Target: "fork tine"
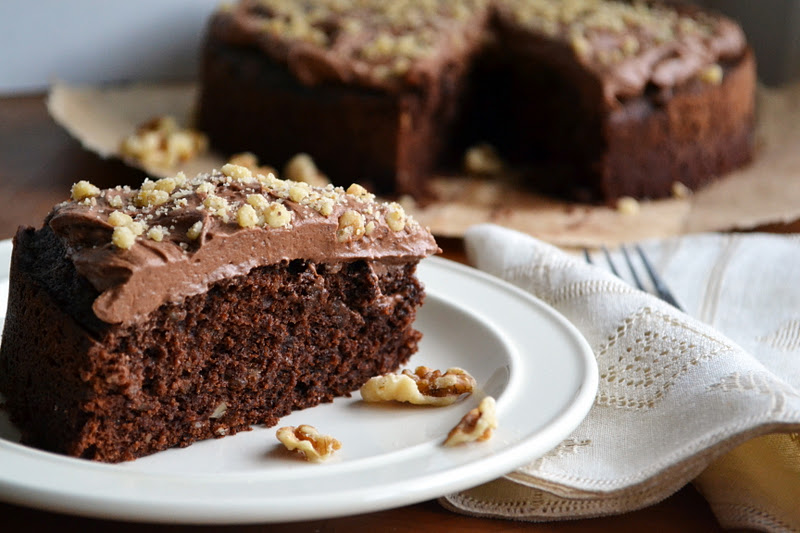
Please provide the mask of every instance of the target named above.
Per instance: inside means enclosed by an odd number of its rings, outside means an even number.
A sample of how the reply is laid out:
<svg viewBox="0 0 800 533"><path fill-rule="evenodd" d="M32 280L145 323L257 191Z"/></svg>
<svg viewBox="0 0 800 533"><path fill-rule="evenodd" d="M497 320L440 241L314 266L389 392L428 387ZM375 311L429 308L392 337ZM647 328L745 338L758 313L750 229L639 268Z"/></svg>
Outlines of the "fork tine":
<svg viewBox="0 0 800 533"><path fill-rule="evenodd" d="M620 248L630 271L635 284L637 288L644 291L646 290L640 279L632 262L629 254L626 247L624 245Z"/></svg>
<svg viewBox="0 0 800 533"><path fill-rule="evenodd" d="M602 251L608 264L610 269L613 274L621 279L621 276L616 267L614 263L606 246L602 246Z"/></svg>
<svg viewBox="0 0 800 533"><path fill-rule="evenodd" d="M683 310L682 306L678 303L670 291L666 286L662 280L656 273L650 262L639 245L636 245L635 248L639 255L651 280L656 291L660 298L680 310Z"/></svg>

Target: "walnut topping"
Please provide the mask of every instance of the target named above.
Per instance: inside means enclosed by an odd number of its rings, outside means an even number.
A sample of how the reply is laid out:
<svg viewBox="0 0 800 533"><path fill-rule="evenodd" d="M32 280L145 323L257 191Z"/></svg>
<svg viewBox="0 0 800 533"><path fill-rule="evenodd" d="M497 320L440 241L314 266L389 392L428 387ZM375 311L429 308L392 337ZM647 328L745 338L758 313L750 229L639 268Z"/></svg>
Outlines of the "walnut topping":
<svg viewBox="0 0 800 533"><path fill-rule="evenodd" d="M133 223L133 219L130 215L123 213L119 211L113 211L109 216L108 220L109 224L116 227L121 226L126 226Z"/></svg>
<svg viewBox="0 0 800 533"><path fill-rule="evenodd" d="M82 180L74 184L71 189L71 196L72 200L79 201L88 198L93 198L100 195L100 189L89 182L90 181Z"/></svg>
<svg viewBox="0 0 800 533"><path fill-rule="evenodd" d="M272 174L277 174L276 170L273 167L265 165L259 165L258 159L255 154L248 152L242 152L244 153L235 154L229 158L228 163L235 165L242 166L250 169L252 173L265 175Z"/></svg>
<svg viewBox="0 0 800 533"><path fill-rule="evenodd" d="M673 197L682 199L690 197L692 194L692 190L681 182L677 181L672 183L671 192Z"/></svg>
<svg viewBox="0 0 800 533"><path fill-rule="evenodd" d="M375 195L370 193L362 186L356 183L352 183L346 191L346 194L350 195L363 200L370 201L375 199Z"/></svg>
<svg viewBox="0 0 800 533"><path fill-rule="evenodd" d="M229 218L228 211L228 201L224 198L210 193L203 201L203 205L213 214L221 218L224 222L228 222Z"/></svg>
<svg viewBox="0 0 800 533"><path fill-rule="evenodd" d="M617 211L621 214L630 216L637 215L640 211L640 203L634 197L625 196L621 197L617 200L616 207Z"/></svg>
<svg viewBox="0 0 800 533"><path fill-rule="evenodd" d="M203 227L203 221L197 221L188 229L187 233L187 237L191 240L195 240L201 235Z"/></svg>
<svg viewBox="0 0 800 533"><path fill-rule="evenodd" d="M472 393L476 385L475 379L461 368L450 368L444 374L439 370L433 370L420 365L413 373L406 369L400 374L391 373L371 378L360 390L363 400L369 402L392 401L405 402L420 405L446 406L456 402L464 395Z"/></svg>
<svg viewBox="0 0 800 533"><path fill-rule="evenodd" d="M282 203L273 202L268 206L264 212L264 217L267 224L273 228L279 228L288 226L291 222L292 218L292 214Z"/></svg>
<svg viewBox="0 0 800 533"><path fill-rule="evenodd" d="M468 173L482 175L496 175L502 172L504 168L504 163L497 153L494 147L486 143L482 143L468 149L465 154L464 161L464 165L465 169Z"/></svg>
<svg viewBox="0 0 800 533"><path fill-rule="evenodd" d="M133 231L128 226L118 226L114 228L112 236L112 243L117 247L123 249L130 249L134 245L136 237Z"/></svg>
<svg viewBox="0 0 800 533"><path fill-rule="evenodd" d="M147 237L152 240L158 242L162 242L165 235L169 233L167 229L161 226L155 226L150 228L147 233Z"/></svg>
<svg viewBox="0 0 800 533"><path fill-rule="evenodd" d="M714 64L707 67L700 72L699 77L702 81L711 85L721 85L723 78L723 71L722 67L718 64Z"/></svg>
<svg viewBox="0 0 800 533"><path fill-rule="evenodd" d="M290 186L288 193L290 199L295 202L302 202L305 198L309 196L310 190L308 184L302 182L298 182Z"/></svg>
<svg viewBox="0 0 800 533"><path fill-rule="evenodd" d="M141 222L135 221L130 215L117 211L113 211L109 216L108 223L115 228L112 237L112 243L119 248L129 249L133 246L136 237L144 233L145 227Z"/></svg>
<svg viewBox="0 0 800 533"><path fill-rule="evenodd" d="M176 120L170 116L160 116L152 119L140 125L135 133L124 139L120 145L120 153L125 157L139 161L147 166L172 167L181 162L186 161L205 150L208 143L207 138L201 133L187 128L183 129L178 126Z"/></svg>
<svg viewBox="0 0 800 533"><path fill-rule="evenodd" d="M303 424L297 427L288 426L280 428L276 434L279 441L290 451L296 451L302 454L307 461L316 462L320 462L326 460L337 450L341 449L341 443L335 438L321 434L312 426Z"/></svg>
<svg viewBox="0 0 800 533"><path fill-rule="evenodd" d="M300 153L290 159L287 163L283 174L287 179L300 182L304 182L314 186L326 186L329 182L328 178L318 170L312 158L308 154Z"/></svg>
<svg viewBox="0 0 800 533"><path fill-rule="evenodd" d="M475 441L485 441L492 437L493 432L498 426L496 414L496 403L493 397L487 396L480 402L479 406L469 411L453 429L449 432L448 436L444 442L444 446L452 446Z"/></svg>
<svg viewBox="0 0 800 533"><path fill-rule="evenodd" d="M337 234L337 240L340 242L347 242L359 238L364 235L366 225L364 215L356 211L350 210L346 210L339 218L339 224Z"/></svg>
<svg viewBox="0 0 800 533"><path fill-rule="evenodd" d="M107 200L110 206L118 209L122 208L124 204L123 201L122 197L119 195L108 196Z"/></svg>
<svg viewBox="0 0 800 533"><path fill-rule="evenodd" d="M157 206L166 203L170 198L170 194L166 191L155 189L145 190L147 189L141 189L134 198L134 204L138 207L142 207Z"/></svg>
<svg viewBox="0 0 800 533"><path fill-rule="evenodd" d="M251 170L247 167L229 163L224 165L221 168L222 173L237 180L247 183L251 182L254 178Z"/></svg>
<svg viewBox="0 0 800 533"><path fill-rule="evenodd" d="M391 230L396 232L401 231L405 228L407 219L406 214L402 206L397 203L390 203L385 218L387 224Z"/></svg>
<svg viewBox="0 0 800 533"><path fill-rule="evenodd" d="M213 194L216 188L212 182L204 181L196 187L195 192L199 194L204 194L208 195Z"/></svg>
<svg viewBox="0 0 800 533"><path fill-rule="evenodd" d="M257 225L259 221L259 217L254 208L250 205L242 205L237 212L237 222L240 227L244 228L248 228L253 227Z"/></svg>

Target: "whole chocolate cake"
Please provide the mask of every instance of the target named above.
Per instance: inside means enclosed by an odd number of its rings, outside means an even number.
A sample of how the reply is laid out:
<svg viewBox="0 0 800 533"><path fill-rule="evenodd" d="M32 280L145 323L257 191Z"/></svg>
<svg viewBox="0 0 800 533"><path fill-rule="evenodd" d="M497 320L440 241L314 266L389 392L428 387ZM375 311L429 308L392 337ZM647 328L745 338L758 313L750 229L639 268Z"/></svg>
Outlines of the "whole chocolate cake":
<svg viewBox="0 0 800 533"><path fill-rule="evenodd" d="M242 166L226 165L221 171L188 179L182 175L144 183L139 191L125 187L101 190L84 181L73 186L72 199L55 207L40 229L20 228L14 240L8 309L0 352L0 388L13 422L21 429L25 443L64 454L110 462L123 461L206 438L230 435L256 424L273 425L292 410L312 406L355 391L372 376L394 370L416 351L420 334L411 326L425 293L414 272L418 261L439 250L430 234L395 204L378 203L362 186L320 188L252 173Z"/></svg>
<svg viewBox="0 0 800 533"><path fill-rule="evenodd" d="M647 1L595 0L246 0L221 8L211 19L204 49L197 125L209 135L212 145L226 152L249 150L278 165L297 152L308 152L335 182L356 175L376 191L426 197L428 179L438 164L454 164L469 146L485 141L495 146L505 159L524 170L538 188L579 199L611 202L622 196L657 198L669 195L677 182L694 189L751 159L753 146L755 74L754 59L740 28L727 18L695 8Z"/></svg>

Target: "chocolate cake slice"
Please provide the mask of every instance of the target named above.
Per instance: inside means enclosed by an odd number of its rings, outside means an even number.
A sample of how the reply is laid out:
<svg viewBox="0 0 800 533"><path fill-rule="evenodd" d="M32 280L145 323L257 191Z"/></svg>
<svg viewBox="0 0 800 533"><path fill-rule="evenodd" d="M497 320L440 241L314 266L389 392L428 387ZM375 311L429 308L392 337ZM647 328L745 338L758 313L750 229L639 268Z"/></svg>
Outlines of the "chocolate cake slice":
<svg viewBox="0 0 800 533"><path fill-rule="evenodd" d="M669 196L678 182L693 190L750 160L753 152L755 69L754 57L739 26L725 17L690 6L653 1L597 0L318 0L245 0L222 8L212 17L204 46L197 122L216 148L226 152L253 151L266 160L280 164L297 152L308 152L336 183L355 175L381 193L410 194L422 200L430 197L429 180L437 166L451 169L468 147L485 141L493 145L507 161L524 170L531 184L539 189L580 200L613 202L620 197L653 198Z"/></svg>
<svg viewBox="0 0 800 533"><path fill-rule="evenodd" d="M242 166L226 165L221 171L188 179L182 175L144 183L139 190L122 187L102 191L84 181L73 186L72 199L55 207L40 229L20 228L14 240L8 310L0 350L0 389L13 422L22 430L24 443L68 455L110 462L129 460L154 452L248 429L253 424L275 425L282 415L351 393L372 376L396 369L416 351L420 335L412 325L425 291L414 275L418 261L439 250L430 234L395 204L379 203L360 186L319 188L252 173Z"/></svg>

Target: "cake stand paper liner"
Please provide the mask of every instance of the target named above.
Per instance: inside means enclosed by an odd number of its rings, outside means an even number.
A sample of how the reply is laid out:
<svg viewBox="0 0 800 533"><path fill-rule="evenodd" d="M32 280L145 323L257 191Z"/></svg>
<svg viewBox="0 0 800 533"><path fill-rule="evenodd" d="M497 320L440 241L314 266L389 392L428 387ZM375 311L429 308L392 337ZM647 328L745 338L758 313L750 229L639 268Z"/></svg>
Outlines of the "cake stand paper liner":
<svg viewBox="0 0 800 533"><path fill-rule="evenodd" d="M592 246L706 231L748 229L771 223L792 222L800 216L800 84L776 89L758 88L757 154L753 163L720 179L689 197L641 202L638 214L624 214L610 207L566 202L538 195L509 179L492 179L463 176L435 176L433 186L440 199L424 207L412 206L406 208L438 237L461 237L469 226L490 222L521 231L560 246ZM118 156L119 143L140 124L156 116L173 115L182 125L190 122L197 91L196 83L172 84L134 84L122 86L79 86L57 81L50 90L48 108L53 118L88 149L105 158ZM220 167L225 161L221 155L209 151L174 168L144 167L133 161L126 161L154 178L172 175L181 170L190 175Z"/></svg>

